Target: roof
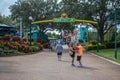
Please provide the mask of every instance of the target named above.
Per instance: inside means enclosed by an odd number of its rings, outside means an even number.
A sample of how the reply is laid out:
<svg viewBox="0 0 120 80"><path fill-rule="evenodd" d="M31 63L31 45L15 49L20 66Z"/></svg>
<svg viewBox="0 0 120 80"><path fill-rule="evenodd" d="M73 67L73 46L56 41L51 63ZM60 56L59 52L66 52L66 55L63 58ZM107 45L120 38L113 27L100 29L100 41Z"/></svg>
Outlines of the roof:
<svg viewBox="0 0 120 80"><path fill-rule="evenodd" d="M1 24L0 22L0 30L7 30L16 31L16 28L11 26L5 25L7 24Z"/></svg>

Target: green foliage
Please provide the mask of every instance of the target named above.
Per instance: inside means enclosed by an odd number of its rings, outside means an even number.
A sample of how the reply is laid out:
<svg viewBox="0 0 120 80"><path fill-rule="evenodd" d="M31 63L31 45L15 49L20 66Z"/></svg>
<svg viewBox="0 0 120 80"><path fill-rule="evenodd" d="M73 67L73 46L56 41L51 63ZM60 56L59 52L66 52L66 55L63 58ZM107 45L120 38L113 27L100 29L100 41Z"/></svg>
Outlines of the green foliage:
<svg viewBox="0 0 120 80"><path fill-rule="evenodd" d="M89 45L85 46L85 49L88 50L97 50L97 45ZM104 45L99 45L98 48L101 49L105 49L107 47Z"/></svg>
<svg viewBox="0 0 120 80"><path fill-rule="evenodd" d="M15 50L9 49L5 49L3 53L5 53L0 56L3 56L8 55L6 56L18 55L18 52Z"/></svg>
<svg viewBox="0 0 120 80"><path fill-rule="evenodd" d="M91 40L97 40L97 32L88 32L88 36L87 39L90 43Z"/></svg>
<svg viewBox="0 0 120 80"><path fill-rule="evenodd" d="M109 48L114 48L115 44L114 42L108 42L107 41L106 46L109 50ZM117 43L117 47L120 47L120 41L118 42Z"/></svg>
<svg viewBox="0 0 120 80"><path fill-rule="evenodd" d="M17 42L21 40L21 37L19 36L15 36L11 39L14 41L18 41Z"/></svg>
<svg viewBox="0 0 120 80"><path fill-rule="evenodd" d="M28 26L29 22L29 21L28 17L31 16L32 16L33 20L37 21L37 20L52 19L53 19L54 16L55 18L55 12L56 14L59 10L59 6L57 5L57 1L53 0L26 0L28 1L24 0L18 0L16 3L10 6L10 10L12 14L12 18L14 19L18 18L18 20L20 16L22 16L23 26ZM39 25L41 29L40 30L44 31L46 28L51 26L52 28L51 24L47 23L49 24L44 23L46 24L43 23L42 25Z"/></svg>
<svg viewBox="0 0 120 80"><path fill-rule="evenodd" d="M3 36L0 36L0 40L4 39L3 38Z"/></svg>
<svg viewBox="0 0 120 80"><path fill-rule="evenodd" d="M3 40L6 41L10 41L11 37L9 34L5 34L7 35L3 36Z"/></svg>
<svg viewBox="0 0 120 80"><path fill-rule="evenodd" d="M3 50L4 46L4 45L0 43L0 48L2 48Z"/></svg>
<svg viewBox="0 0 120 80"><path fill-rule="evenodd" d="M96 50L91 50L90 52L98 55L106 58L112 60L116 62L119 62L120 64L120 48L117 48L117 60L114 59L114 49L103 49L96 53Z"/></svg>
<svg viewBox="0 0 120 80"><path fill-rule="evenodd" d="M120 29L117 35L117 41L120 41Z"/></svg>
<svg viewBox="0 0 120 80"><path fill-rule="evenodd" d="M5 16L0 14L0 23L6 24L12 26L13 25L12 22L12 18L9 16Z"/></svg>
<svg viewBox="0 0 120 80"><path fill-rule="evenodd" d="M99 44L98 48L101 49L105 49L114 48L115 43L113 42L107 42L104 44L99 43L98 46ZM90 43L88 44L89 43L85 43L88 45L85 45L85 49L88 50L97 50L97 45L98 44L94 45ZM117 42L117 48L119 48L120 46L120 42Z"/></svg>
<svg viewBox="0 0 120 80"><path fill-rule="evenodd" d="M61 14L65 12L68 16L68 17L73 18L79 19L96 20L96 17L99 17L98 23L99 29L99 34L100 42L103 42L104 40L104 34L108 32L110 28L112 28L114 24L113 25L114 17L114 12L113 14L114 9L112 8L110 8L108 9L109 2L110 0L94 0L96 1L91 0L85 1L75 0L63 0L59 3L57 3L57 0L24 0L17 0L16 3L10 6L10 12L11 10L13 20L15 20L19 19L20 16L22 16L23 24L23 26L28 26L29 22L29 16L33 16L32 17L34 21L42 20L46 20L55 18L59 18ZM50 28L54 29L58 29L60 31L61 29L71 31L73 31L75 25L79 23L47 23L41 23L43 24L38 26L40 26L40 33L44 32L45 29L50 27ZM107 21L107 20L109 16L111 21L109 25ZM120 21L119 16L117 14L117 19L119 23ZM111 2L112 5L114 2L114 0L111 0ZM120 0L116 0L118 1L116 3L119 4L120 2ZM117 12L120 13L120 7ZM94 27L97 28L96 25L93 24ZM89 40L91 40L90 38ZM107 14L109 15L106 15ZM18 21L19 23L19 20Z"/></svg>
<svg viewBox="0 0 120 80"><path fill-rule="evenodd" d="M3 49L1 47L0 49L0 55L4 54L3 53Z"/></svg>
<svg viewBox="0 0 120 80"><path fill-rule="evenodd" d="M34 46L30 46L30 43L27 41L23 41L20 37L16 36L13 37L13 42L8 41L10 38L9 36L4 36L0 41L0 56L6 56L19 55L18 50L20 52L29 53L33 51L34 52L43 50L43 47L40 43L40 41L36 41L36 45L35 43ZM7 40L7 41L3 41L6 40Z"/></svg>
<svg viewBox="0 0 120 80"><path fill-rule="evenodd" d="M51 38L57 38L59 36L55 33L49 33L51 32L47 33L47 35Z"/></svg>
<svg viewBox="0 0 120 80"><path fill-rule="evenodd" d="M5 49L1 49L0 47L0 56L9 56L18 55L18 51L10 49L6 47L3 48Z"/></svg>
<svg viewBox="0 0 120 80"><path fill-rule="evenodd" d="M113 41L114 39L114 34L113 36L114 30L112 27L104 36L106 42L107 41L110 42L108 41Z"/></svg>
<svg viewBox="0 0 120 80"><path fill-rule="evenodd" d="M96 45L97 43L97 41L96 40L92 40L89 42L93 45Z"/></svg>
<svg viewBox="0 0 120 80"><path fill-rule="evenodd" d="M33 52L37 52L41 50L40 49L38 46L31 46Z"/></svg>
<svg viewBox="0 0 120 80"><path fill-rule="evenodd" d="M21 50L26 53L28 53L32 51L32 48L28 45L24 45L24 43L21 47Z"/></svg>

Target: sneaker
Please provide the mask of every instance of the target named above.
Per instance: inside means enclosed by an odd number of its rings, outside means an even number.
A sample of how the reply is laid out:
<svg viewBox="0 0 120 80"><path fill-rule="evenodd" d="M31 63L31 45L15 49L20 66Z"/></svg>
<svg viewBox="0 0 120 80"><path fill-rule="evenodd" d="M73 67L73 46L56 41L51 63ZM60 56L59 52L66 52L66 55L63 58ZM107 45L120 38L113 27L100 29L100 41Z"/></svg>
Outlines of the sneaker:
<svg viewBox="0 0 120 80"><path fill-rule="evenodd" d="M80 67L83 67L82 63L81 65L80 63Z"/></svg>
<svg viewBox="0 0 120 80"><path fill-rule="evenodd" d="M72 66L75 66L73 63Z"/></svg>

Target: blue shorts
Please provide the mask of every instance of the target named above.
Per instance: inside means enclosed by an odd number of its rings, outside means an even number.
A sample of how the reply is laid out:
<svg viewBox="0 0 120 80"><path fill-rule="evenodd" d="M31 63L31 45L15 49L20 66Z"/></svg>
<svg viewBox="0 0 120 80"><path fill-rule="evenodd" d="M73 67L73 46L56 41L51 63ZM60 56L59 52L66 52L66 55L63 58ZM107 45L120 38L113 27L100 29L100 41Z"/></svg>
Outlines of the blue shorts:
<svg viewBox="0 0 120 80"><path fill-rule="evenodd" d="M62 55L62 52L58 52L57 55Z"/></svg>

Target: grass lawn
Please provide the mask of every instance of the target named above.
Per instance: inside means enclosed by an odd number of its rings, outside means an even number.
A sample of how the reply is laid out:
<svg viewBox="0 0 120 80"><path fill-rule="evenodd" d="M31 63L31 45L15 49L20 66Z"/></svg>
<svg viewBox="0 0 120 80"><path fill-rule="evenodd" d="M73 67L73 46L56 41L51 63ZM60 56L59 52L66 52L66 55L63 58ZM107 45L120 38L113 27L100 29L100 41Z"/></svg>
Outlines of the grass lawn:
<svg viewBox="0 0 120 80"><path fill-rule="evenodd" d="M114 59L114 49L105 49L101 50L98 52L95 50L88 51L90 52L101 56L114 61L120 63L120 48L118 48L117 51L117 60Z"/></svg>

